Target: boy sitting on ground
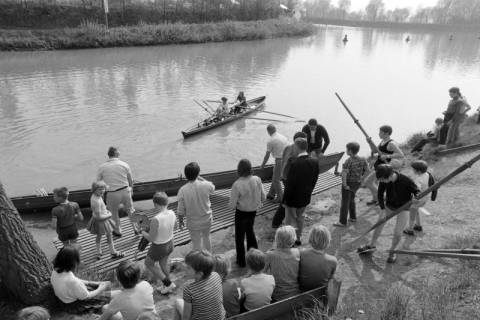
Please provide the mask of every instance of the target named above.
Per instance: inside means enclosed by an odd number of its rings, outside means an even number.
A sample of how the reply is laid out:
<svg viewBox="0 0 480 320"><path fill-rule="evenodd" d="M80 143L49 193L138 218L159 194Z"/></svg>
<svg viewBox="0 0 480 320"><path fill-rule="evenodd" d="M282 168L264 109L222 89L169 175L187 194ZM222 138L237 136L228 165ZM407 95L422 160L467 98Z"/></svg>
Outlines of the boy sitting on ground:
<svg viewBox="0 0 480 320"><path fill-rule="evenodd" d="M185 286L183 292L183 299L177 299L174 306L175 314L174 319L179 320L225 320L225 311L223 305L222 283L221 278L216 272L212 272L214 265L214 259L211 253L205 250L200 251L196 250L190 252L185 258L185 262L187 266L187 274L195 279Z"/></svg>
<svg viewBox="0 0 480 320"><path fill-rule="evenodd" d="M230 271L230 261L226 259L224 255L215 255L214 271L218 273L222 279L223 299L223 305L225 309L227 318L236 315L240 313L240 301L241 293L239 284L236 279L226 279Z"/></svg>
<svg viewBox="0 0 480 320"><path fill-rule="evenodd" d="M98 320L136 320L140 314L148 311L151 312L156 313L154 304L153 293L153 288L148 282L144 281L139 282L141 273L140 267L137 263L130 261L123 261L117 268L117 277L124 290L112 292L112 299L110 304L104 306L104 310L102 315Z"/></svg>
<svg viewBox="0 0 480 320"><path fill-rule="evenodd" d="M263 272L266 263L265 260L265 255L262 251L252 248L246 253L246 264L248 269L248 273L247 277L241 280L241 287L244 298L244 302L243 304L245 311L253 310L264 306L270 304L273 291L275 287L275 282L274 277Z"/></svg>

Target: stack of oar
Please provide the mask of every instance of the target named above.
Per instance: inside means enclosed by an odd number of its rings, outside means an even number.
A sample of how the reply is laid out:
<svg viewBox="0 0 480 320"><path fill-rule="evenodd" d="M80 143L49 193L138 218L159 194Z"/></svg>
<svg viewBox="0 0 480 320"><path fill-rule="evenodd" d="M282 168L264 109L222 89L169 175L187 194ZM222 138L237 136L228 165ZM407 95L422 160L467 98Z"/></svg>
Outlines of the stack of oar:
<svg viewBox="0 0 480 320"><path fill-rule="evenodd" d="M393 250L392 253L408 255L412 255L428 257L448 258L452 258L472 260L480 260L480 249L470 249L442 249L422 250L418 251L408 250Z"/></svg>

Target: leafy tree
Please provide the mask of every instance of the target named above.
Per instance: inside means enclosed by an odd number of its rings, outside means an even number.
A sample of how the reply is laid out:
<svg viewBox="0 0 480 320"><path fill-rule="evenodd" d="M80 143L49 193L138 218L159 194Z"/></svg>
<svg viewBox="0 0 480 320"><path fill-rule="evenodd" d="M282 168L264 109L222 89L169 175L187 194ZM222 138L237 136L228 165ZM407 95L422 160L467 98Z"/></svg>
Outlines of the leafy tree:
<svg viewBox="0 0 480 320"><path fill-rule="evenodd" d="M384 8L385 6L383 0L370 0L365 9L367 19L372 21L376 21L383 13Z"/></svg>

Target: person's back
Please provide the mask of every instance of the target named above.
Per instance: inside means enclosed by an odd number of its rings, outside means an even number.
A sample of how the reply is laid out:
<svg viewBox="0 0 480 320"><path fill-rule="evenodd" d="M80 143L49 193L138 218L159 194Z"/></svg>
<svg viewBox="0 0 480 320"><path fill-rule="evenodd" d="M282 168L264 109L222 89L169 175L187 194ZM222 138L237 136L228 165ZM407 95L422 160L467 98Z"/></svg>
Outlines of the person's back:
<svg viewBox="0 0 480 320"><path fill-rule="evenodd" d="M179 201L179 210L183 210L187 219L187 228L197 228L197 226L207 224L211 219L211 215L212 211L211 208L210 195L214 193L215 188L212 182L196 180L194 181L189 181L188 183L181 187L178 193Z"/></svg>
<svg viewBox="0 0 480 320"><path fill-rule="evenodd" d="M128 289L124 289L112 298L109 308L110 310L120 312L124 320L136 320L139 315L143 312L150 311L154 311L155 309L153 297L153 288L147 281L140 281L135 287Z"/></svg>
<svg viewBox="0 0 480 320"><path fill-rule="evenodd" d="M109 187L109 191L113 191L123 187L128 187L129 183L127 177L128 174L131 173L131 169L127 163L117 158L111 158L99 166L97 180L102 180L106 182Z"/></svg>
<svg viewBox="0 0 480 320"><path fill-rule="evenodd" d="M318 179L319 171L318 161L315 159L307 155L303 155L295 159L291 164L287 178L284 200L285 204L292 207L303 207L309 204L312 192Z"/></svg>
<svg viewBox="0 0 480 320"><path fill-rule="evenodd" d="M312 248L308 248L300 251L299 281L301 291L306 291L327 285L329 280L333 275L336 269L337 263L337 259L333 256Z"/></svg>
<svg viewBox="0 0 480 320"><path fill-rule="evenodd" d="M117 277L123 288L121 291L112 292L112 299L110 303L104 307L104 311L99 320L107 320L119 312L122 316L123 320L136 320L141 313L148 312L156 312L153 297L153 288L148 282L144 281L139 282L141 270L139 265L132 261L122 261L116 270Z"/></svg>
<svg viewBox="0 0 480 320"><path fill-rule="evenodd" d="M277 301L291 297L299 293L299 289L298 276L300 255L299 250L295 248L283 249L281 250L277 249L271 250L266 253L267 269L270 274L275 278L275 288L272 294L272 300Z"/></svg>
<svg viewBox="0 0 480 320"><path fill-rule="evenodd" d="M223 320L225 313L223 307L223 290L221 278L216 272L212 272L207 278L196 281L186 285L184 289L184 301L192 303L192 319L203 320L215 320L213 319Z"/></svg>

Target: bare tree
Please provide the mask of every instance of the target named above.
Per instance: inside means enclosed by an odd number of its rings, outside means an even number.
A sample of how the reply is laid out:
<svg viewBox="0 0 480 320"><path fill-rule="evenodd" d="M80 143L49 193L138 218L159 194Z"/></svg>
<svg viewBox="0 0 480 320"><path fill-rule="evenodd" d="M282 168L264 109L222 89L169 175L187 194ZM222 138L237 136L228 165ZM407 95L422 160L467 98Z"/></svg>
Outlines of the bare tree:
<svg viewBox="0 0 480 320"><path fill-rule="evenodd" d="M382 15L385 6L383 0L370 0L365 9L366 15L368 20L375 21Z"/></svg>

